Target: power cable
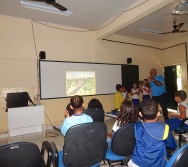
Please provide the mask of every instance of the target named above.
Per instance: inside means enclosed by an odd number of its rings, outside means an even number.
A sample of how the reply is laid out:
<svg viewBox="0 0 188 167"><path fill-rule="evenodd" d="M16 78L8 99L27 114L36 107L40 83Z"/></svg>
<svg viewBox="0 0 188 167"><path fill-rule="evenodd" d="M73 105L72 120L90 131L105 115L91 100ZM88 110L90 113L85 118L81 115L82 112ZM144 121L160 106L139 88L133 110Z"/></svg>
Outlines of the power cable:
<svg viewBox="0 0 188 167"><path fill-rule="evenodd" d="M55 131L56 132L48 132L46 135L46 137L55 137L59 135L57 132L56 128ZM45 111L44 110L45 115L47 118L50 124L53 128L55 127L51 122ZM47 135L51 134L50 135L50 136ZM58 132L59 132L59 131L58 130Z"/></svg>

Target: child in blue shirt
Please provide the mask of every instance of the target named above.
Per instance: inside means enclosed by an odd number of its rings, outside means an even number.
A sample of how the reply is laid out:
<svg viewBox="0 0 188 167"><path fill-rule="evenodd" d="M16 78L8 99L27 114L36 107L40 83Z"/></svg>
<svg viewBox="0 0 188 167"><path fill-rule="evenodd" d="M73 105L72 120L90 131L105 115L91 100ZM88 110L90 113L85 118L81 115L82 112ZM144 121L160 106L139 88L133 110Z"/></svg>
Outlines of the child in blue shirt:
<svg viewBox="0 0 188 167"><path fill-rule="evenodd" d="M83 114L84 102L82 97L77 95L73 96L70 100L70 104L73 110L74 110L74 113L71 117L67 111L65 113L66 120L65 118L63 125L61 129L62 134L65 136L68 129L73 126L78 124L85 123L93 122L92 118L89 116L85 114Z"/></svg>
<svg viewBox="0 0 188 167"><path fill-rule="evenodd" d="M157 122L157 118L160 114L160 112L158 112L158 105L156 101L151 99L149 100L143 100L140 105L141 112L139 112L139 115L143 118L144 122L137 122L135 125L135 131L136 145L131 159L128 164L128 167L164 167L166 163L167 159L167 154L166 149L168 146L168 149L175 150L177 146L175 140L172 135L169 131L169 126L163 123Z"/></svg>

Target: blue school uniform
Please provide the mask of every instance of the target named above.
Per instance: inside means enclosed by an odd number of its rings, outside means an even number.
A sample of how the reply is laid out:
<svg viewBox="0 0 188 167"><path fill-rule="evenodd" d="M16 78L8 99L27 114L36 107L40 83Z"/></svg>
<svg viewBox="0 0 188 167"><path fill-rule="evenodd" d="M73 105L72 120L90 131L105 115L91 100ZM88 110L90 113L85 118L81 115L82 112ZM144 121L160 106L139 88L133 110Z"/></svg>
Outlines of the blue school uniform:
<svg viewBox="0 0 188 167"><path fill-rule="evenodd" d="M93 122L93 119L89 116L85 114L80 114L78 115L72 115L71 117L67 117L64 121L63 125L61 129L62 134L65 136L68 129L73 126L78 124L85 123Z"/></svg>
<svg viewBox="0 0 188 167"><path fill-rule="evenodd" d="M135 124L135 132L136 144L132 157L132 162L141 167L164 167L166 163L167 158L166 147L173 150L176 149L177 145L171 133L169 133L169 126L165 124L163 124L159 122L149 122L151 123L145 122L139 122Z"/></svg>

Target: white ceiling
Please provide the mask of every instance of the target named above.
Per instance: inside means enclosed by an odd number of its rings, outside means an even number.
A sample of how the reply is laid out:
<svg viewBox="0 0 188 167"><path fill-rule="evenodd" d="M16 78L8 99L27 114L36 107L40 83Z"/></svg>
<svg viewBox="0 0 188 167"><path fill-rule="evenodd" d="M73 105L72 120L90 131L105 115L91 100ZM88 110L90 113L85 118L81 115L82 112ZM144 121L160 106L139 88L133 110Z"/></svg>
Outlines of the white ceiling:
<svg viewBox="0 0 188 167"><path fill-rule="evenodd" d="M134 10L135 7L143 5L148 2L157 1L155 0L56 0L56 2L64 6L69 10L73 12L73 14L71 17L38 11L21 7L20 2L22 0L0 0L0 15L3 15L15 17L27 19L43 22L79 28L87 30L96 30L109 25L115 21L125 11L130 9ZM174 8L179 2L181 0L174 0L171 4L164 7L130 24L113 33L115 34L153 41L161 42L181 37L182 36L188 35L188 32L184 33L171 34L162 35L158 35L140 32L140 28L150 29L152 30L164 32L173 31L173 20L176 19L177 23L181 22L185 23L181 29L182 30L188 30L188 15L172 15L171 13ZM41 3L44 5L46 3Z"/></svg>
<svg viewBox="0 0 188 167"><path fill-rule="evenodd" d="M140 31L141 28L148 29L155 31L164 32L169 32L173 31L173 23L174 19L177 23L181 23L183 22L184 24L181 29L182 30L188 30L188 15L175 15L171 14L172 11L179 1L179 0L174 2L169 5L165 6L159 10L145 17L126 27L117 32L116 33L116 34L133 37L136 38L145 39L151 41L161 42L170 40L185 36L187 36L188 34L188 32L184 33L173 33L162 35L157 35L149 33L145 33L141 32Z"/></svg>
<svg viewBox="0 0 188 167"><path fill-rule="evenodd" d="M28 9L21 7L20 2L22 0L0 0L0 14L5 15L23 18L39 21L48 22L61 25L66 25L68 26L81 28L85 29L94 30L99 27L112 18L122 12L127 8L129 7L139 0L84 0L56 0L56 2L64 6L69 10L73 12L73 15L70 17L63 16L45 12L38 11L36 10ZM36 3L36 0L35 2L30 0L24 0L31 2ZM43 2L39 3L45 5L47 5Z"/></svg>

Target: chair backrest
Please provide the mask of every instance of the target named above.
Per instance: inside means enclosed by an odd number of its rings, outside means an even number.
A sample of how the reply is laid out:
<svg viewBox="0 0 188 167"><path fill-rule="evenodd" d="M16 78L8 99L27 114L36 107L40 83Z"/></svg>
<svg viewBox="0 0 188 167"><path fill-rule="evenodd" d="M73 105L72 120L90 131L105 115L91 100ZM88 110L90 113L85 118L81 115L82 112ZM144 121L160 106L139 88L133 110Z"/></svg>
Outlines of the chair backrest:
<svg viewBox="0 0 188 167"><path fill-rule="evenodd" d="M41 149L41 158L43 166L48 167L53 167L51 166L55 167L59 166L54 163L52 165L52 162L54 162L54 158L53 155L54 151L52 147L52 144L51 143L47 141L43 141Z"/></svg>
<svg viewBox="0 0 188 167"><path fill-rule="evenodd" d="M104 122L104 110L101 108L90 108L92 109L87 109L83 111L85 115L86 114L89 115L89 117L90 115L93 120L93 122Z"/></svg>
<svg viewBox="0 0 188 167"><path fill-rule="evenodd" d="M25 142L17 142L19 143L14 143L1 146L0 147L0 167L40 167L42 166L41 159L40 151L37 145L33 143Z"/></svg>
<svg viewBox="0 0 188 167"><path fill-rule="evenodd" d="M50 142L53 152L53 154L52 163L50 167L53 166L54 167L58 167L59 163L58 165L59 161L59 157L57 148L54 142L52 142L54 141Z"/></svg>
<svg viewBox="0 0 188 167"><path fill-rule="evenodd" d="M93 123L88 123L76 125L70 128L67 132L65 138L63 152L63 161L65 166L68 167L88 167L93 165L101 161L102 161L105 156L107 148L106 137L107 139L107 128L105 124L101 122L91 122Z"/></svg>
<svg viewBox="0 0 188 167"><path fill-rule="evenodd" d="M111 144L111 148L114 153L120 156L125 156L132 155L132 154L134 150L134 146L135 148L136 142L134 132L134 124L128 124L126 125L125 125L116 131L112 137Z"/></svg>
<svg viewBox="0 0 188 167"><path fill-rule="evenodd" d="M167 163L165 167L187 167L188 165L188 144L187 144L183 146L176 151L172 156Z"/></svg>

